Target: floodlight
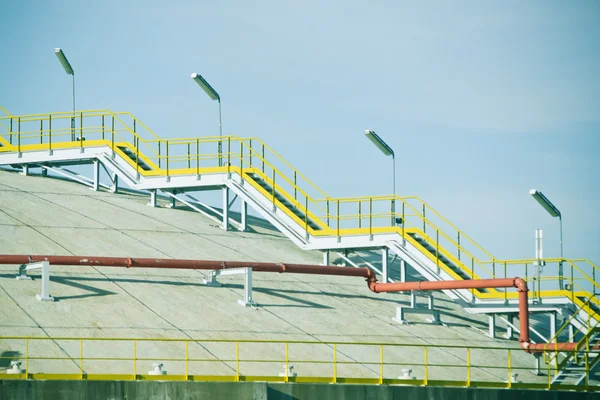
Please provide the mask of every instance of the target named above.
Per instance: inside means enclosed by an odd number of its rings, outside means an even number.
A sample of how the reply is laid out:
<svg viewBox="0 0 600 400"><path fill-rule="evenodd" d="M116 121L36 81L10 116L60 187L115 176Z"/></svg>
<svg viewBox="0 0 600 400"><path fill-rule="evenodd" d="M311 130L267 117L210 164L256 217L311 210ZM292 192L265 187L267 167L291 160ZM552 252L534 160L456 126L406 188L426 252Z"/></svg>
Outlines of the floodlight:
<svg viewBox="0 0 600 400"><path fill-rule="evenodd" d="M543 195L543 193L534 189L530 189L529 193L552 217L561 217L560 211L549 201L547 197Z"/></svg>
<svg viewBox="0 0 600 400"><path fill-rule="evenodd" d="M59 60L64 69L66 73L70 75L74 75L74 71L71 65L65 55L61 48L55 48L55 54Z"/></svg>
<svg viewBox="0 0 600 400"><path fill-rule="evenodd" d="M394 152L391 148L391 147L386 144L373 130L365 130L364 132L368 139L380 149L384 155L388 156L390 155L394 156Z"/></svg>
<svg viewBox="0 0 600 400"><path fill-rule="evenodd" d="M220 101L220 97L218 93L216 91L200 74L196 73L191 73L191 77L206 93L212 100L216 100Z"/></svg>

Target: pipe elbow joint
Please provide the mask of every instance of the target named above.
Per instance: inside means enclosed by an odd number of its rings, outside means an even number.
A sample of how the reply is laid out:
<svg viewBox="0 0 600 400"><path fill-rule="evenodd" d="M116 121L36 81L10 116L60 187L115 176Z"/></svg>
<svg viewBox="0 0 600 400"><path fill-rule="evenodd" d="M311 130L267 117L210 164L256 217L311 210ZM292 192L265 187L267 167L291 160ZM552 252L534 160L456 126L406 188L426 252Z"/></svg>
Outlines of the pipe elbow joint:
<svg viewBox="0 0 600 400"><path fill-rule="evenodd" d="M367 282L368 282L368 286L371 291L375 293L378 293L377 286L377 282L374 280L372 280L368 279Z"/></svg>
<svg viewBox="0 0 600 400"><path fill-rule="evenodd" d="M523 279L518 277L514 279L514 287L516 287L518 292L528 292L528 289L526 281Z"/></svg>
<svg viewBox="0 0 600 400"><path fill-rule="evenodd" d="M377 280L376 276L374 272L367 268L367 274L366 281L368 285L368 288L373 292L378 293L377 289L376 288L377 284Z"/></svg>
<svg viewBox="0 0 600 400"><path fill-rule="evenodd" d="M523 351L524 350L526 352L531 354L532 352L530 348L530 345L531 343L527 341L521 341L520 339L520 345Z"/></svg>

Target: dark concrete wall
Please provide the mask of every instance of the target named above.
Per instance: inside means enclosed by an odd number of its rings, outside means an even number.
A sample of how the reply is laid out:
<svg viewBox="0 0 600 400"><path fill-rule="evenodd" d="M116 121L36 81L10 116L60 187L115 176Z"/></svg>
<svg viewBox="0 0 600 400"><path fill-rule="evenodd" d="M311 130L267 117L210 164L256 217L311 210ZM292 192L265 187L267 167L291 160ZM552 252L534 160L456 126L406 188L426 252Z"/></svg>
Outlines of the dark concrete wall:
<svg viewBox="0 0 600 400"><path fill-rule="evenodd" d="M249 383L244 382L234 383L204 382L158 381L35 381L5 380L0 382L0 400L79 400L96 399L127 400L179 399L254 400L283 400L328 399L361 400L365 399L390 400L411 399L422 400L590 400L598 398L598 393L492 389L424 387L364 385L319 384Z"/></svg>

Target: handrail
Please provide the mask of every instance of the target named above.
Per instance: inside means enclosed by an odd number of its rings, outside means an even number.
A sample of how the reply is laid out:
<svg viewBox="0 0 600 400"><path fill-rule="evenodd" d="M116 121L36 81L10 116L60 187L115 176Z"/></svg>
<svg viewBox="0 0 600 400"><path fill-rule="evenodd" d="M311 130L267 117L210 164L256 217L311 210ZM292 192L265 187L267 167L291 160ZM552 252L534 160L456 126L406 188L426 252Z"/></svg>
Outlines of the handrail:
<svg viewBox="0 0 600 400"><path fill-rule="evenodd" d="M19 374L1 374L2 379L60 379L71 380L94 379L145 380L154 378L139 371L139 362L159 361L164 362L169 374L155 378L163 380L210 380L251 381L264 380L290 382L367 383L416 385L550 389L558 389L588 391L600 391L600 387L587 384L583 386L552 384L550 380L523 373L520 383L514 383L511 375L515 372L530 370L530 366L524 361L511 356L518 348L506 346L472 346L417 344L382 342L294 340L187 338L127 338L0 336L0 342L9 344L11 349L25 348L24 353L0 356L0 360L25 360L25 370ZM267 377L256 373L252 366L258 364L296 365L294 376ZM46 341L75 343L79 349L56 355L37 355L42 347L34 344ZM219 373L210 371L215 375L195 375L199 368L214 363L227 363L231 368ZM189 345L207 348L216 344L222 350L219 356L194 356ZM456 356L447 361L427 356L432 348L448 350ZM119 343L114 353L93 353L99 351L89 345L108 342ZM411 367L418 376L408 380L397 379L398 367ZM421 357L413 356L408 361L397 357L408 347L414 352L415 347L423 348ZM68 360L75 362L71 368L60 367L58 374L55 366L47 361ZM261 347L264 343L270 345L273 349L268 356L260 355ZM356 351L371 356L342 358L337 354L351 355ZM490 353L496 355L487 362L473 362ZM303 351L298 353L291 351L296 346L302 346ZM360 366L360 369L344 370L345 366ZM589 374L591 364L587 363L583 372ZM593 358L595 353L584 351L586 357ZM311 350L310 356L306 354L307 345ZM457 371L449 376L448 370ZM496 371L491 376L488 371ZM482 381L481 374L487 376ZM180 348L182 352L173 352Z"/></svg>
<svg viewBox="0 0 600 400"><path fill-rule="evenodd" d="M237 164L241 175L251 167L280 194L306 215L308 219L325 228L317 232L305 221L306 232L315 235L334 235L362 233L367 226L360 223L369 217L369 231L397 233L404 237L406 226L420 229L414 219L423 223L422 234L429 244L439 248L438 253L443 254L466 273L474 274L476 265L478 271L483 271L491 277L498 275L494 271L490 272L484 265L492 263L511 265L523 262L523 260L498 260L418 196L376 196L337 198L328 196L280 155L258 138L253 137L245 138L234 136L211 136L203 138L181 138L161 139L130 112L115 112L101 109L67 112L32 114L17 116L0 117L0 121L11 120L26 124L37 121L48 121L77 119L81 125L75 129L78 136L100 134L99 126L83 127L83 118L108 117L120 126L102 127L102 133L109 132L113 136L110 147L117 152L115 137L133 152L136 159L151 165L152 172L139 171L138 161L133 162L140 173L163 176L192 173L191 162L196 160L196 169L199 173L199 160L217 160L219 155L192 153L190 148L198 144L228 142L230 146L227 152L220 155ZM10 137L16 136L19 141L17 151L27 150L28 143L21 143L21 139L34 140L39 137L41 142L50 142L53 134L74 135L73 127L48 128L41 125L39 129L15 132L14 126ZM594 275L591 279L575 264L579 260L562 260L592 283L595 291L600 285L595 278L596 271L600 269L588 260L580 259L591 266ZM389 202L399 204L394 213L380 210ZM361 212L361 205L368 201L371 205L375 202L379 208ZM340 206L349 207L354 203L358 206L358 215L355 211L340 210ZM391 221L398 217L402 217L402 227L395 226ZM232 142L239 143L240 152L231 151ZM427 234L425 228L432 229L436 232L436 239ZM491 260L482 260L474 255L474 251L482 254ZM265 166L272 170L275 181L264 170ZM461 260L461 256L471 260L471 268ZM287 173L278 167L279 163L290 169ZM86 147L89 143L81 141L76 146ZM282 183L293 190L293 194L282 187ZM311 194L313 190L323 198L316 198ZM132 124L126 123L124 117L132 118ZM60 142L53 141L52 146L57 146ZM164 145L168 152L160 152ZM147 133L148 139L142 137L143 132ZM133 144L127 139L128 134L132 138ZM290 217L297 220L297 216L291 213ZM47 144L37 144L36 149Z"/></svg>

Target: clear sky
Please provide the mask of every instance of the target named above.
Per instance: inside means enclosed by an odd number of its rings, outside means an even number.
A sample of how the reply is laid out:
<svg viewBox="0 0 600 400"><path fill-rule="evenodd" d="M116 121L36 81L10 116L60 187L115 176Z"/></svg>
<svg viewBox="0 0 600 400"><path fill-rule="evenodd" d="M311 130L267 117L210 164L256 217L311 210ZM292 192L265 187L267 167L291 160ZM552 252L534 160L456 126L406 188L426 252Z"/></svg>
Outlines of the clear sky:
<svg viewBox="0 0 600 400"><path fill-rule="evenodd" d="M363 129L374 129L398 153L397 192L401 195L419 195L499 258L534 257L534 229L545 229L545 256L558 256L558 224L527 193L532 187L543 191L564 214L565 254L570 257L587 257L600 264L600 163L600 3L596 1L315 1L112 1L0 1L0 104L14 114L69 110L71 106L71 82L52 52L55 47L63 48L77 75L77 108L131 111L162 137L204 136L218 134L217 106L189 79L192 72L201 73L222 96L224 133L260 137L332 196L391 194L391 159L385 157L364 138Z"/></svg>

